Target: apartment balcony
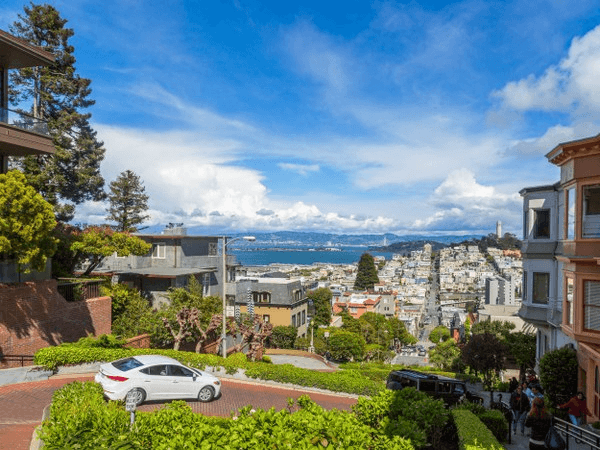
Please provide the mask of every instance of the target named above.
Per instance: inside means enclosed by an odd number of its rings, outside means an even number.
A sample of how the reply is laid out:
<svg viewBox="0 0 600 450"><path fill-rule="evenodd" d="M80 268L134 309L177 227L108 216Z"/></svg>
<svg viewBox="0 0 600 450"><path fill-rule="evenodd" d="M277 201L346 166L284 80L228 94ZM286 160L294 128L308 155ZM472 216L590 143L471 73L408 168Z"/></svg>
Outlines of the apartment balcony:
<svg viewBox="0 0 600 450"><path fill-rule="evenodd" d="M44 154L54 153L54 147L48 129L47 123L44 121L23 113L4 108L0 108L0 155L19 156L23 156L35 154L39 155Z"/></svg>

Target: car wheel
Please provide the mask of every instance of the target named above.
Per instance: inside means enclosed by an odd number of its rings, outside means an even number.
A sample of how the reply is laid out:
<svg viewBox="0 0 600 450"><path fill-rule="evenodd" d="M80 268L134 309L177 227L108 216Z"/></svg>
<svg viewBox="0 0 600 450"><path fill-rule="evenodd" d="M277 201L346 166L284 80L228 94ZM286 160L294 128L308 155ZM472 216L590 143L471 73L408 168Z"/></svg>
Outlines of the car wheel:
<svg viewBox="0 0 600 450"><path fill-rule="evenodd" d="M204 386L199 392L198 396L198 400L202 402L209 402L213 399L215 394L214 389L210 386Z"/></svg>
<svg viewBox="0 0 600 450"><path fill-rule="evenodd" d="M136 389L133 389L127 393L126 399L128 398L132 400L135 404L137 406L139 406L145 399L146 395L145 391L139 388L134 388Z"/></svg>

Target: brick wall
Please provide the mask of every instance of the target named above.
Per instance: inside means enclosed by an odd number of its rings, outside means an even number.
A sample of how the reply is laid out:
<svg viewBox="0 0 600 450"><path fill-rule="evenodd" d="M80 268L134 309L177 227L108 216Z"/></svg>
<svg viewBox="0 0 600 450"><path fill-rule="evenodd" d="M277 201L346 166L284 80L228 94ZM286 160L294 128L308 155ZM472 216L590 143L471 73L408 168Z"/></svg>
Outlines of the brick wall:
<svg viewBox="0 0 600 450"><path fill-rule="evenodd" d="M151 336L148 334L143 334L127 339L127 344L126 342L125 347L130 348L150 348L151 344Z"/></svg>
<svg viewBox="0 0 600 450"><path fill-rule="evenodd" d="M96 336L111 333L111 298L102 297L76 302L68 302L58 293L56 280L45 280L8 285L0 284L0 354L33 355L38 349L66 342L72 342L91 334ZM0 369L21 364L0 360Z"/></svg>

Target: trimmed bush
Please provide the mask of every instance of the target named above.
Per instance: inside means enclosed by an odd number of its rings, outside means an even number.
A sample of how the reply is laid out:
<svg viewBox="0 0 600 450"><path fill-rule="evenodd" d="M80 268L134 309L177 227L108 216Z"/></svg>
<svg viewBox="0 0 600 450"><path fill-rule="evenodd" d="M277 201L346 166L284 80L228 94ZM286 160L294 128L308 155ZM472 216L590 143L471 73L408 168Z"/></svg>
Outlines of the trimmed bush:
<svg viewBox="0 0 600 450"><path fill-rule="evenodd" d="M459 450L503 450L502 446L494 436L487 426L476 416L471 412L465 409L452 409L451 414L457 431L459 446Z"/></svg>
<svg viewBox="0 0 600 450"><path fill-rule="evenodd" d="M506 440L509 428L508 427L508 423L504 415L501 411L497 410L488 410L481 414L478 414L478 418L487 426L494 435L499 442L505 442Z"/></svg>
<svg viewBox="0 0 600 450"><path fill-rule="evenodd" d="M389 437L379 431L360 422L353 413L335 410L327 411L314 403L306 395L297 400L298 411L291 413L287 410L276 411L252 410L251 406L244 407L229 419L208 417L195 413L182 401L175 401L158 410L151 412L137 412L134 427L129 428L129 413L124 410L121 402L104 402L100 386L90 382L84 383L77 382L65 386L54 394L50 419L44 422L41 435L47 449L77 448L83 450L104 448L139 449L271 449L275 448L300 449L324 448L349 449L367 448L375 450L415 450L410 441L398 436Z"/></svg>

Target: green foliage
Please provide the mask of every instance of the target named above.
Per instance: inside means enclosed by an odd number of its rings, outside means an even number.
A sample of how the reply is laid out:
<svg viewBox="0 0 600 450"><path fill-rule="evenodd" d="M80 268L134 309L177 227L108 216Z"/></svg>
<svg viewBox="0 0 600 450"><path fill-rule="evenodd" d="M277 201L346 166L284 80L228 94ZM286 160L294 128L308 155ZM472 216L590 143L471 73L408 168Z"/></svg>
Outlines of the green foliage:
<svg viewBox="0 0 600 450"><path fill-rule="evenodd" d="M115 253L119 256L127 256L131 254L139 256L146 255L152 246L139 238L128 233L122 232L117 232L106 226L101 227L97 226L90 226L77 235L77 237L71 246L72 251L80 255L82 261L89 261L89 264L83 274L85 276L92 272L95 268L99 266L106 257Z"/></svg>
<svg viewBox="0 0 600 450"><path fill-rule="evenodd" d="M297 336L297 330L294 326L288 325L290 326L277 326L273 327L272 333L268 339L269 346L273 348L288 349L293 349Z"/></svg>
<svg viewBox="0 0 600 450"><path fill-rule="evenodd" d="M434 365L442 370L457 371L462 368L461 351L453 339L449 339L437 344L433 349L429 350L429 361Z"/></svg>
<svg viewBox="0 0 600 450"><path fill-rule="evenodd" d="M249 406L242 408L230 419L203 416L195 413L182 401L175 401L154 412L137 412L135 426L129 429L128 414L119 402L103 403L100 385L89 383L71 383L55 393L50 419L44 423L41 436L47 449L77 448L82 449L113 448L143 448L162 449L173 448L206 449L260 449L275 448L304 449L329 447L339 449L369 448L375 450L413 450L410 441L399 436L390 437L362 423L350 412L334 410L326 411L304 395L297 400L297 412L291 413L286 409L265 411L260 409L255 411Z"/></svg>
<svg viewBox="0 0 600 450"><path fill-rule="evenodd" d="M472 369L484 374L484 388L490 389L493 377L498 372L504 368L504 362L506 354L506 347L495 335L487 333L485 334L474 334L468 343L462 348L462 361Z"/></svg>
<svg viewBox="0 0 600 450"><path fill-rule="evenodd" d="M352 360L350 359L361 360L363 357L366 343L363 337L354 333L342 330L338 330L331 332L328 344L329 352L331 353L332 359L337 360Z"/></svg>
<svg viewBox="0 0 600 450"><path fill-rule="evenodd" d="M316 326L322 325L329 326L331 321L331 316L332 312L331 305L331 300L333 295L330 289L326 288L320 288L308 292L307 299L313 301L315 308L315 316L312 323Z"/></svg>
<svg viewBox="0 0 600 450"><path fill-rule="evenodd" d="M144 186L139 177L132 170L126 170L119 175L116 180L110 183L110 193L108 196L109 203L107 220L112 221L117 223L116 230L121 231L137 231L137 227L150 217L144 213L148 210L148 195L146 195Z"/></svg>
<svg viewBox="0 0 600 450"><path fill-rule="evenodd" d="M441 341L446 341L451 338L450 337L450 332L448 328L442 325L439 325L432 330L429 336L429 340L434 343L436 344L440 342Z"/></svg>
<svg viewBox="0 0 600 450"><path fill-rule="evenodd" d="M57 220L67 222L73 218L75 206L87 200L98 201L105 199L104 182L100 172L100 164L104 157L105 150L90 125L91 114L84 111L95 103L89 98L91 81L78 75L75 68L74 47L68 42L74 35L74 30L65 27L67 22L54 7L48 4L37 5L30 3L10 28L12 34L55 55L55 62L48 67L28 67L11 71L9 85L9 101L16 109L27 103L34 105L28 113L47 121L55 149L54 155L28 156L17 162L20 168L37 191L53 206Z"/></svg>
<svg viewBox="0 0 600 450"><path fill-rule="evenodd" d="M542 385L545 390L545 396L550 402L550 406L555 406L566 401L577 393L578 366L577 359L577 354L575 350L567 347L563 347L546 353L540 360L539 367L540 380Z"/></svg>
<svg viewBox="0 0 600 450"><path fill-rule="evenodd" d="M483 413L478 415L478 417L487 427L493 434L496 439L501 443L506 441L507 435L509 430L507 421L504 415L501 411L497 410L488 410Z"/></svg>
<svg viewBox="0 0 600 450"><path fill-rule="evenodd" d="M354 289L359 290L366 290L373 289L375 284L379 282L379 280L373 257L368 253L363 253L358 264L357 273L354 285Z"/></svg>
<svg viewBox="0 0 600 450"><path fill-rule="evenodd" d="M119 348L123 348L127 341L125 339L121 339L112 334L108 335L104 334L97 337L97 338L91 335L81 338L77 342L71 343L66 343L62 345L67 346L86 348L107 348L112 349Z"/></svg>
<svg viewBox="0 0 600 450"><path fill-rule="evenodd" d="M509 352L514 358L516 362L519 365L522 375L529 369L534 369L536 362L536 335L533 333L519 332L515 332L509 334L506 338L506 344Z"/></svg>
<svg viewBox="0 0 600 450"><path fill-rule="evenodd" d="M486 320L478 322L474 325L471 330L473 334L491 334L495 336L498 340L504 340L512 333L516 326L514 323L508 321L490 320Z"/></svg>
<svg viewBox="0 0 600 450"><path fill-rule="evenodd" d="M455 409L451 409L451 415L457 430L459 446L459 450L501 450L504 449L486 425L482 423L480 419L471 412L465 409Z"/></svg>
<svg viewBox="0 0 600 450"><path fill-rule="evenodd" d="M383 431L388 436L402 436L410 439L415 447L419 448L434 443L439 439L441 431L449 419L449 414L442 401L433 399L426 394L418 391L413 388L407 388L397 391L384 390L371 398L360 397L353 407L353 411L359 420L366 425Z"/></svg>
<svg viewBox="0 0 600 450"><path fill-rule="evenodd" d="M18 171L14 170L4 174L0 174L0 252L9 258L16 260L20 271L28 272L32 269L39 271L45 270L47 258L52 256L56 249L57 239L52 235L56 224L52 207L33 187L28 184L24 175Z"/></svg>
<svg viewBox="0 0 600 450"><path fill-rule="evenodd" d="M153 311L147 299L143 298L137 289L130 288L123 284L115 284L103 288L101 294L112 297L112 332L117 335L126 338L132 337L147 333L151 334L153 342L157 340L157 335L164 327L157 313Z"/></svg>

